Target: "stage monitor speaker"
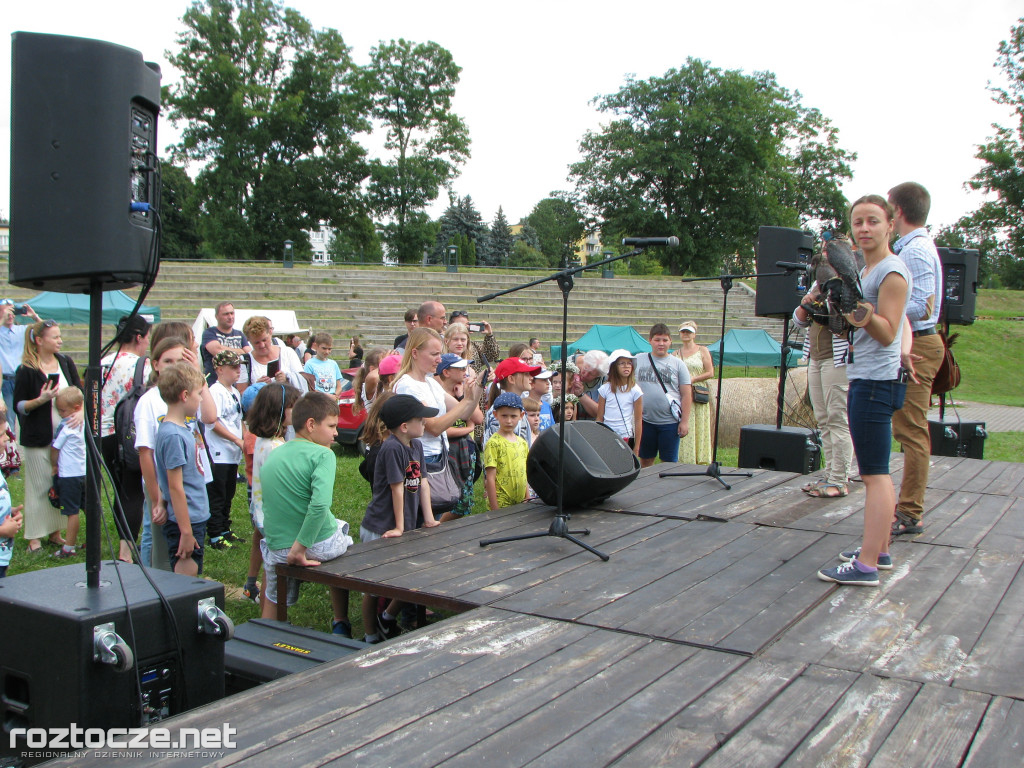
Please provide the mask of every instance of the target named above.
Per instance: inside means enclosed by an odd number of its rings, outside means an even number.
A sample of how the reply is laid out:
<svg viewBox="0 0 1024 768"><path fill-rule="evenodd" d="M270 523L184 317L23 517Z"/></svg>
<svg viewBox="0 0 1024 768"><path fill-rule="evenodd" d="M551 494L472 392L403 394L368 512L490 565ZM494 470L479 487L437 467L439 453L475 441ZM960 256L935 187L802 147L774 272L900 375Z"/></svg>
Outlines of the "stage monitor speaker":
<svg viewBox="0 0 1024 768"><path fill-rule="evenodd" d="M807 428L785 426L780 428L773 425L748 425L741 428L740 433L738 460L738 468L755 468L808 474L817 470L820 464L820 446L813 431Z"/></svg>
<svg viewBox="0 0 1024 768"><path fill-rule="evenodd" d="M808 264L812 254L814 242L811 233L799 229L763 226L759 228L756 252L756 272L762 275L784 271L775 265L779 261ZM760 317L789 317L798 305L811 281L804 271L794 271L784 275L758 277L755 301L755 314Z"/></svg>
<svg viewBox="0 0 1024 768"><path fill-rule="evenodd" d="M139 51L101 41L56 35L15 32L12 45L11 158L11 221L9 282L22 287L70 293L87 292L96 279L109 289L129 287L154 275L158 262L155 244L159 195L157 165L157 119L160 95L160 67L145 63Z"/></svg>
<svg viewBox="0 0 1024 768"><path fill-rule="evenodd" d="M978 272L980 256L978 250L940 247L938 251L943 267L943 284L944 288L943 307L944 318L951 324L968 325L975 321L975 311L977 294Z"/></svg>
<svg viewBox="0 0 1024 768"><path fill-rule="evenodd" d="M590 421L566 422L566 435L564 451L563 504L564 509L584 507L603 500L629 485L640 472L639 461L622 438L604 424ZM557 505L559 432L558 424L543 431L530 449L527 460L527 478L531 487L546 504Z"/></svg>
<svg viewBox="0 0 1024 768"><path fill-rule="evenodd" d="M170 615L138 565L118 568L124 581L124 594L110 563L106 563L100 588L86 588L85 564L73 564L10 576L0 582L0 748L0 765L7 758L17 759L32 743L23 731L12 735L13 729L66 728L73 723L82 728L141 727L224 697L224 648L227 637L200 630L205 623L200 613L211 608L224 610L224 591L221 583L150 569L149 573L170 605ZM124 641L112 653L117 659L104 661L97 644L103 635ZM181 655L176 651L175 636L181 640Z"/></svg>
<svg viewBox="0 0 1024 768"><path fill-rule="evenodd" d="M987 434L985 422L967 421L958 421L947 416L945 421L935 420L928 420L929 427L931 450L931 455L984 459L984 444Z"/></svg>

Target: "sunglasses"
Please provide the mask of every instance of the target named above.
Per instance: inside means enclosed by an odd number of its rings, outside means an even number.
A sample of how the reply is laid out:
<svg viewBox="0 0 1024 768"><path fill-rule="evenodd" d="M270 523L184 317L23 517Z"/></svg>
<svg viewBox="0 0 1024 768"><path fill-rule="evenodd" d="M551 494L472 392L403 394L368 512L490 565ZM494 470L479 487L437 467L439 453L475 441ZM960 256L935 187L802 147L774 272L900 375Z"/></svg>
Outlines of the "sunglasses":
<svg viewBox="0 0 1024 768"><path fill-rule="evenodd" d="M57 321L49 319L42 322L43 329L48 329L54 327L58 325ZM36 338L33 327L29 329L29 335L30 341L35 342Z"/></svg>

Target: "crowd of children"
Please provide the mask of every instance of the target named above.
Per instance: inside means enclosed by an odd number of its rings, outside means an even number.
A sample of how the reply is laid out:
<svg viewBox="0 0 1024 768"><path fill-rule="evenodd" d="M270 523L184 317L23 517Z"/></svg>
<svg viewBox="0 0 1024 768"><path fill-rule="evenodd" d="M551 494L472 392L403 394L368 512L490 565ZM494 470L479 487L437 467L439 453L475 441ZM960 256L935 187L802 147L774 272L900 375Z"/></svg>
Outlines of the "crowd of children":
<svg viewBox="0 0 1024 768"><path fill-rule="evenodd" d="M202 573L206 548L223 551L245 541L232 530L231 511L243 459L253 534L243 596L260 604L263 617L275 618L277 600L296 603L299 582L292 580L287 595L277 595L276 564L314 566L341 556L352 543L347 524L331 512L337 460L330 448L336 434L339 400L345 384L340 367L330 357L334 339L324 332L311 336L304 368L311 392L274 379L258 380L239 390L246 355L229 347L212 356L212 378L204 377L195 339L185 323L160 323L152 329L147 388L134 405L134 428L145 501L140 550L131 554L144 564L194 576ZM354 382L359 408L368 411L362 435L367 451L360 470L372 490L358 533L363 543L400 537L471 513L476 481L483 475L488 507L493 510L531 499L525 469L529 446L564 413L567 420L575 419L576 396L551 397L555 371L535 364L526 348L495 365L490 392L484 396L485 379L461 355L443 351L441 335L421 327L412 331L401 354L370 349ZM75 555L85 488L86 451L83 428L83 394L78 386L62 386L52 399L62 422L55 428L50 450L53 480L50 498L66 520L64 542L54 556L63 559ZM394 637L404 606L364 594L361 608L367 642ZM24 525L20 507L12 508L6 481L0 481L0 577L7 572L15 536ZM602 391L604 407L611 401L632 416L634 384L628 357L616 359L610 389ZM333 632L351 637L347 591L332 588ZM612 418L619 411L608 411L608 424L631 439L639 435L632 420ZM440 480L449 471L455 475L455 496L445 501ZM0 422L0 452L8 437Z"/></svg>

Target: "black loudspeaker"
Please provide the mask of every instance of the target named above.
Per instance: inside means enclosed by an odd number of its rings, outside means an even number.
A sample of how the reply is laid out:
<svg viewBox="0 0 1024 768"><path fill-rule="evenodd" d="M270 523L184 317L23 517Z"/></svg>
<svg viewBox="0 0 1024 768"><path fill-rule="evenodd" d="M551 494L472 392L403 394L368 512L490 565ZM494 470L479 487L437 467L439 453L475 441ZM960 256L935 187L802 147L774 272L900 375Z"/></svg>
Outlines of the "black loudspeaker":
<svg viewBox="0 0 1024 768"><path fill-rule="evenodd" d="M590 421L566 422L566 435L564 451L563 508L584 507L605 499L629 485L641 471L639 461L622 438L604 424ZM546 504L557 505L559 432L560 427L556 424L543 432L530 449L527 460L527 478L531 487Z"/></svg>
<svg viewBox="0 0 1024 768"><path fill-rule="evenodd" d="M150 569L149 573L170 605L170 615L138 565L120 567L124 594L110 563L105 565L100 588L87 589L85 564L74 564L10 576L0 581L0 762L36 747L25 730L69 727L72 723L83 728L140 727L224 697L224 634L212 634L203 618L203 611L224 609L224 592L221 583ZM176 637L181 641L181 654L176 653Z"/></svg>
<svg viewBox="0 0 1024 768"><path fill-rule="evenodd" d="M159 192L156 137L160 92L159 66L145 63L138 51L101 41L55 35L15 32L12 45L11 225L9 282L22 287L70 293L87 292L95 279L110 289L128 287L155 275L158 260L155 245Z"/></svg>
<svg viewBox="0 0 1024 768"><path fill-rule="evenodd" d="M748 425L741 428L739 444L738 468L756 468L805 474L813 472L819 468L821 449L815 432L806 428L785 426L777 429L774 425Z"/></svg>
<svg viewBox="0 0 1024 768"><path fill-rule="evenodd" d="M803 230L779 227L761 226L759 230L756 251L756 271L760 274L778 273L784 271L775 265L777 261L808 264L813 250L813 235ZM795 270L787 274L767 277L758 277L755 304L755 314L760 317L788 317L797 308L812 279L803 271Z"/></svg>
<svg viewBox="0 0 1024 768"><path fill-rule="evenodd" d="M969 325L975 321L975 310L977 293L978 271L980 256L978 250L940 247L938 251L943 267L943 280L944 292L942 309L945 320L952 324Z"/></svg>
<svg viewBox="0 0 1024 768"><path fill-rule="evenodd" d="M240 625L233 638L225 646L225 688L227 695L250 689L264 683L317 666L369 647L368 643L272 620L254 619Z"/></svg>
<svg viewBox="0 0 1024 768"><path fill-rule="evenodd" d="M947 416L946 421L928 420L932 455L964 457L978 459L984 459L984 442L987 437L986 423L982 422L950 420Z"/></svg>

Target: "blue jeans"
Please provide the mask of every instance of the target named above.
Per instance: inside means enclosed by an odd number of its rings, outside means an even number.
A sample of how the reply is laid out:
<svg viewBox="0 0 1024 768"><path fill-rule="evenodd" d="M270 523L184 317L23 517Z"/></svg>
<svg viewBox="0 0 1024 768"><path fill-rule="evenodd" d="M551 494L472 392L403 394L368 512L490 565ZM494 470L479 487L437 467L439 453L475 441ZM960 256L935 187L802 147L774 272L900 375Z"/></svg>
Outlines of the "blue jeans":
<svg viewBox="0 0 1024 768"><path fill-rule="evenodd" d="M4 374L2 385L2 396L7 408L8 418L8 423L12 431L17 435L17 417L15 413L13 397L14 387L14 378Z"/></svg>
<svg viewBox="0 0 1024 768"><path fill-rule="evenodd" d="M643 428L640 448L638 454L640 459L652 459L660 455L662 462L678 462L680 440L678 432L679 427L678 423L662 424L653 424L643 420Z"/></svg>
<svg viewBox="0 0 1024 768"><path fill-rule="evenodd" d="M850 432L861 475L888 475L892 436L892 417L894 412L902 407L907 385L894 380L879 381L867 379L850 379L847 404Z"/></svg>

